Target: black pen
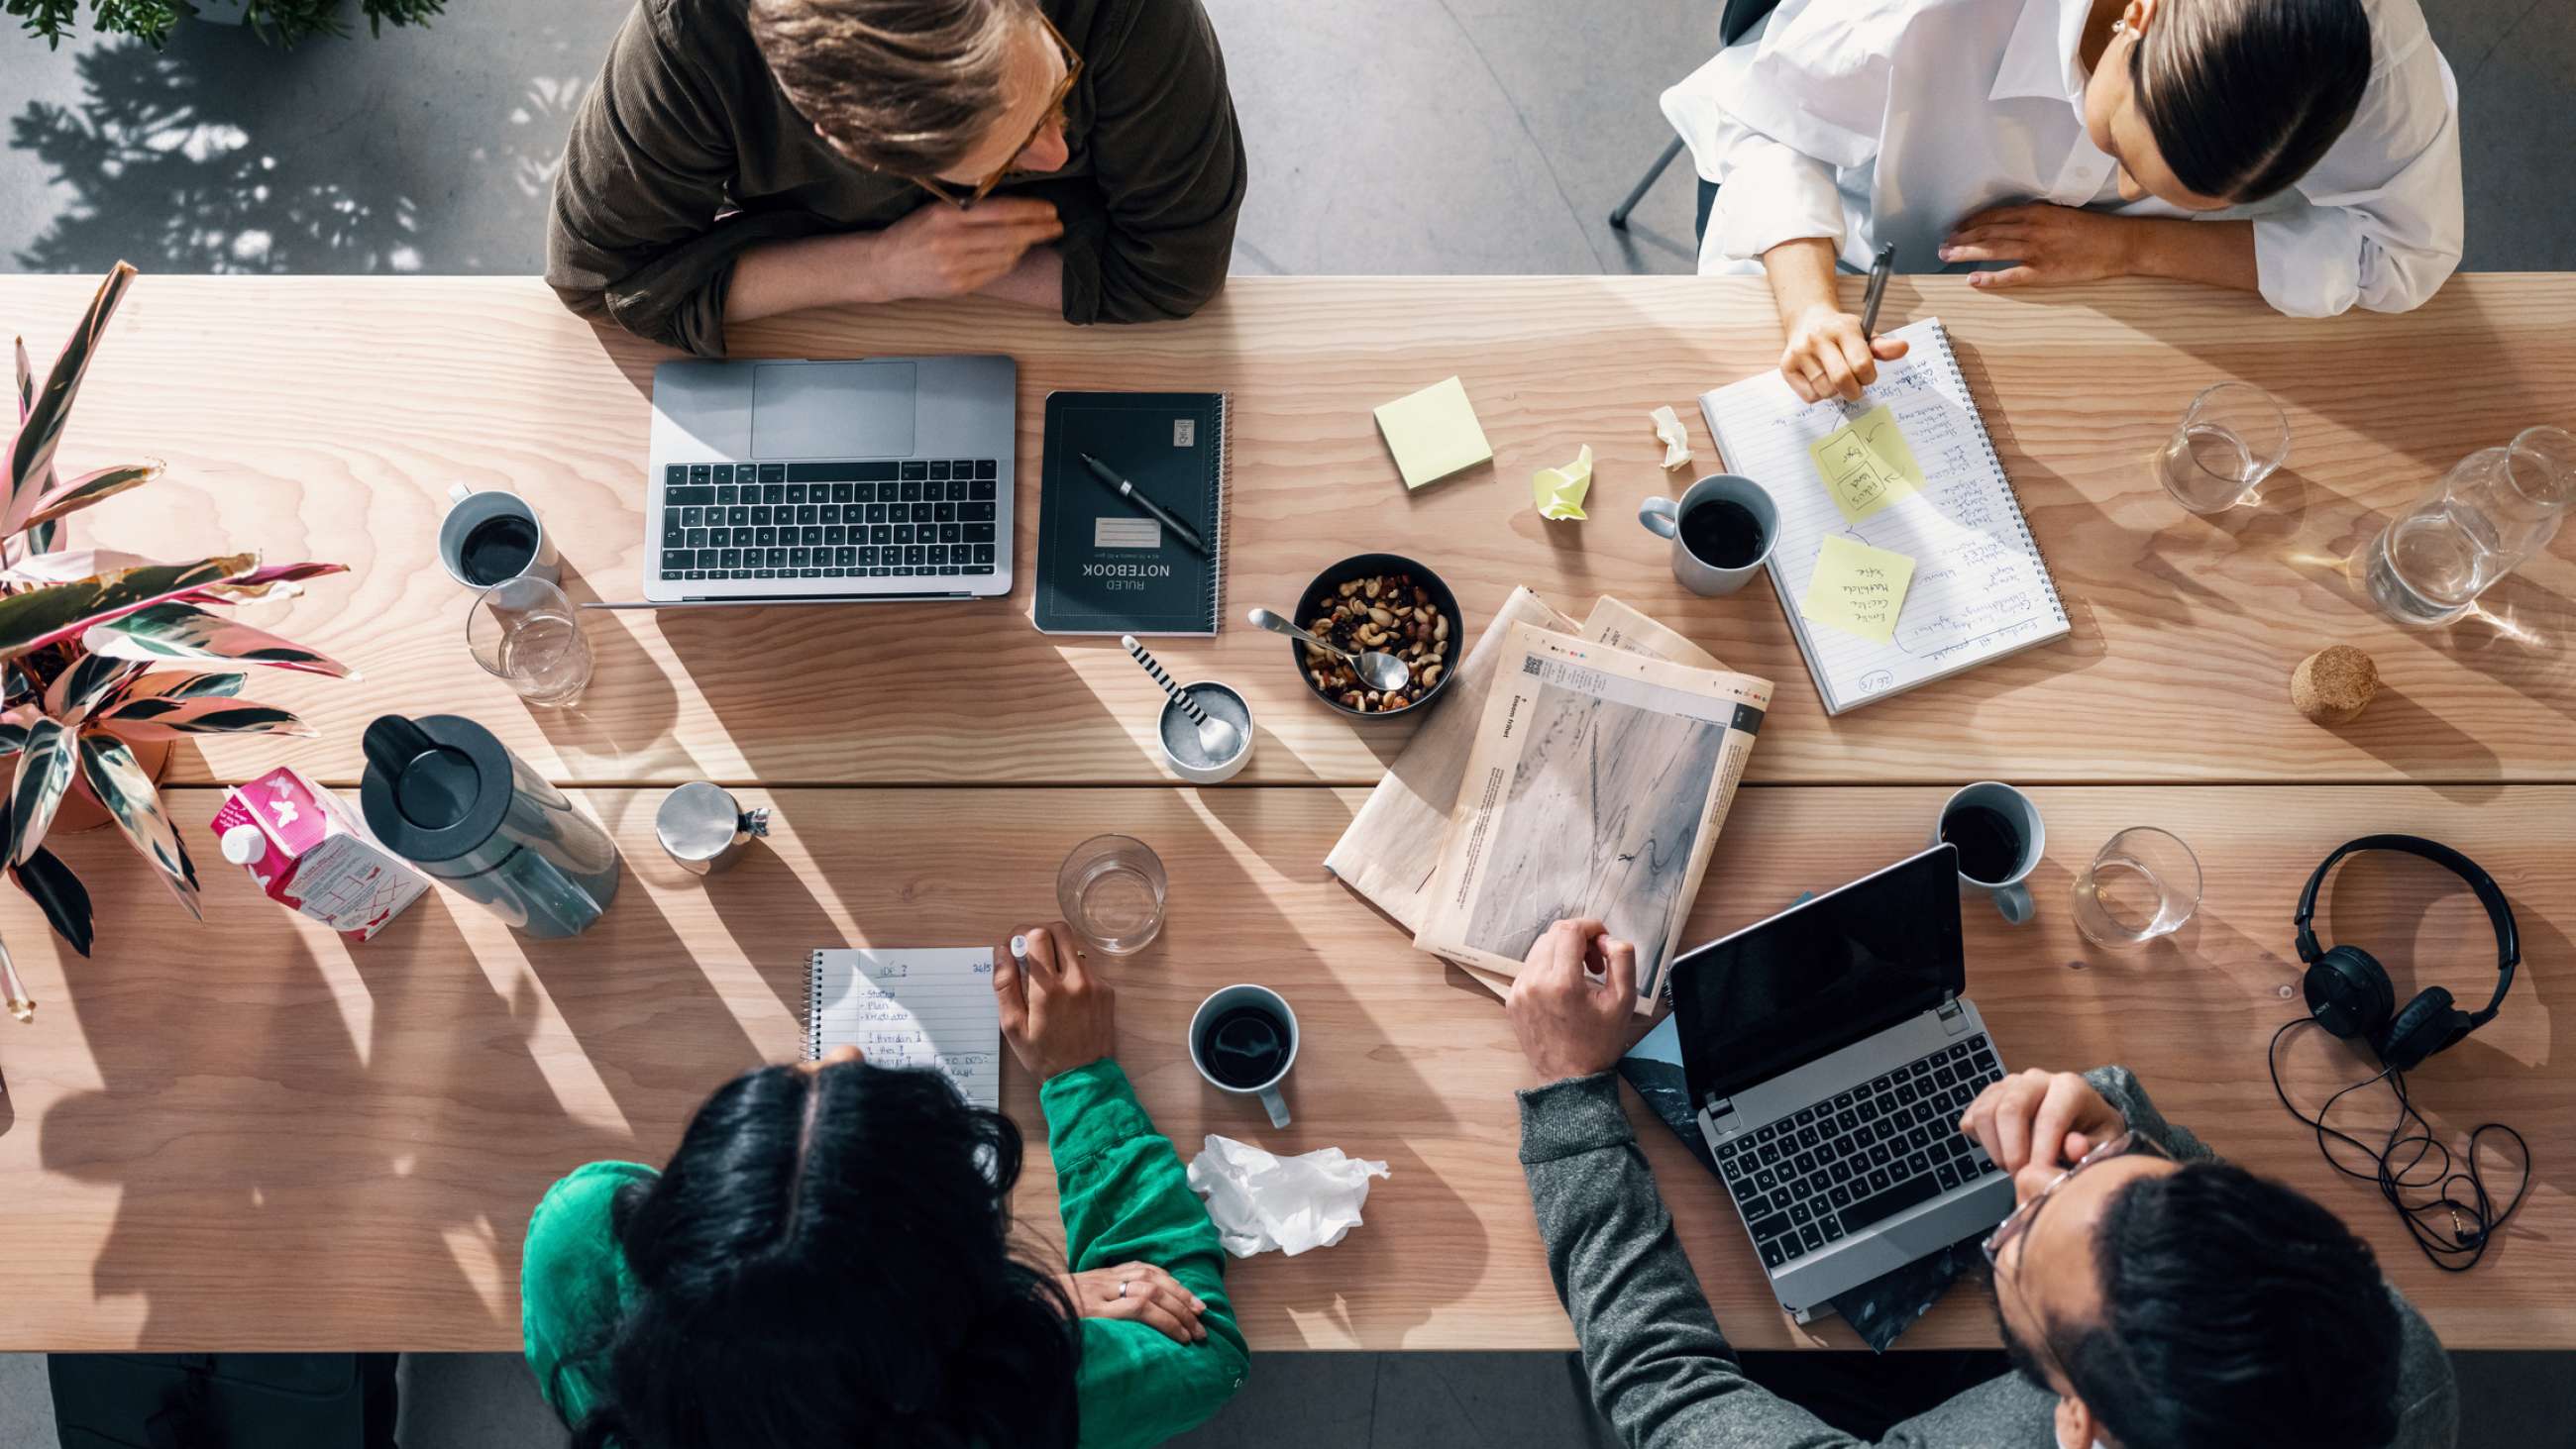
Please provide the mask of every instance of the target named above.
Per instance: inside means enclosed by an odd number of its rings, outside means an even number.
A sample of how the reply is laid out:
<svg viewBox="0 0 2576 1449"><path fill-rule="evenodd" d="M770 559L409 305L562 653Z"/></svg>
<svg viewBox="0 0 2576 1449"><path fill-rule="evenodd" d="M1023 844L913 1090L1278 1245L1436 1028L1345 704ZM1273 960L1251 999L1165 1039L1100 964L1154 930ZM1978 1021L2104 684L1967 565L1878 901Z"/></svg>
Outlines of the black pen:
<svg viewBox="0 0 2576 1449"><path fill-rule="evenodd" d="M1875 324L1889 279L1892 273L1895 250L1893 243L1881 245L1877 252L1869 275L1861 321L1865 343L1874 339Z"/></svg>
<svg viewBox="0 0 2576 1449"><path fill-rule="evenodd" d="M1132 484L1088 452L1079 452L1078 456L1091 474L1114 492L1143 509L1177 534L1189 547L1203 555L1208 553L1208 546L1198 533L1168 510L1145 495Z"/></svg>

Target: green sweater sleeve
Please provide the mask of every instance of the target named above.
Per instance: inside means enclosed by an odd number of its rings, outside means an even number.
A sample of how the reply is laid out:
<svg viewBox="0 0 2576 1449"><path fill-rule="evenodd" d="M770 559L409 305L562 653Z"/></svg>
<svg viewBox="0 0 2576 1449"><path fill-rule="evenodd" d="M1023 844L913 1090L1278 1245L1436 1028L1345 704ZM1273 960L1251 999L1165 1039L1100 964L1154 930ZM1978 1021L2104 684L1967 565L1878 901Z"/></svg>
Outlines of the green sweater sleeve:
<svg viewBox="0 0 2576 1449"><path fill-rule="evenodd" d="M577 1425L597 1399L597 1367L590 1357L612 1332L631 1286L612 1226L615 1195L630 1182L649 1182L659 1175L652 1168L629 1162L603 1161L582 1166L553 1185L532 1214L524 1244L521 1283L523 1342L527 1362L543 1397L567 1425Z"/></svg>
<svg viewBox="0 0 2576 1449"><path fill-rule="evenodd" d="M1116 1062L1105 1060L1052 1077L1040 1088L1071 1268L1078 1272L1140 1260L1163 1268L1204 1302L1205 1342L1181 1345L1139 1321L1080 1319L1082 1361L1077 1377L1082 1449L1143 1449L1202 1424L1244 1383L1249 1357L1223 1284L1224 1256L1214 1229L1171 1143L1157 1132Z"/></svg>

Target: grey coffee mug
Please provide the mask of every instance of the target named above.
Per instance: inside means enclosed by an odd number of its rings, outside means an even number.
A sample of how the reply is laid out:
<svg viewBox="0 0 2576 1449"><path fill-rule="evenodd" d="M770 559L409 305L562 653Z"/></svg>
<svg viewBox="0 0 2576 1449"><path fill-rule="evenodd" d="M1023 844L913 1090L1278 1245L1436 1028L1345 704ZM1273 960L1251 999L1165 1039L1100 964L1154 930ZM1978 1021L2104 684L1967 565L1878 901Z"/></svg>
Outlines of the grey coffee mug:
<svg viewBox="0 0 2576 1449"><path fill-rule="evenodd" d="M1192 1064L1210 1085L1227 1094L1259 1097L1274 1128L1287 1128L1292 1119L1280 1088L1296 1060L1300 1031L1295 1013L1278 992L1256 984L1240 983L1220 989L1203 1000L1190 1022L1188 1043ZM1267 1012L1285 1033L1285 1054L1277 1070L1266 1081L1238 1087L1221 1079L1209 1065L1202 1035L1214 1019L1238 1006L1256 1006Z"/></svg>
<svg viewBox="0 0 2576 1449"><path fill-rule="evenodd" d="M1701 477L1677 501L1662 497L1650 497L1640 508L1639 521L1648 531L1671 541L1671 569L1677 580L1694 593L1711 597L1728 595L1742 588L1766 563L1780 531L1777 503L1762 486L1740 475L1720 474ZM1760 531L1760 543L1751 561L1735 566L1724 566L1697 556L1681 537L1681 520L1703 505L1730 501L1750 511Z"/></svg>
<svg viewBox="0 0 2576 1449"><path fill-rule="evenodd" d="M1976 805L1995 812L2007 822L2021 842L2021 851L2012 869L2002 881L1980 880L1962 871L1958 877L1963 888L1990 896L2006 923L2013 925L2025 924L2033 917L2034 903L2026 881L2044 855L2045 828L2035 803L2023 792L2005 783L1986 781L1963 787L1946 800L1933 825L1930 844L1942 844L1943 828L1954 810Z"/></svg>
<svg viewBox="0 0 2576 1449"><path fill-rule="evenodd" d="M437 541L442 564L458 583L480 591L519 577L535 577L550 583L560 583L559 557L554 543L530 504L519 495L505 490L478 491L458 481L448 489L449 507L442 520ZM484 581L469 577L463 565L464 542L478 525L496 517L518 517L532 528L538 543L531 558L518 574Z"/></svg>

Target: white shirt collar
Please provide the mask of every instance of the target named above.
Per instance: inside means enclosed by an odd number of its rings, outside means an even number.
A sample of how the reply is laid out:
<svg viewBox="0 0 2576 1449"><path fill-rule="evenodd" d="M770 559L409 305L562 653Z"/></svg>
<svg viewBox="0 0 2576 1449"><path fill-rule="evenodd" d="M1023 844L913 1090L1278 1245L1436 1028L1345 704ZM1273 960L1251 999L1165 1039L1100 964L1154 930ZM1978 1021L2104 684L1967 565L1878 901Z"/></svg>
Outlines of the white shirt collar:
<svg viewBox="0 0 2576 1449"><path fill-rule="evenodd" d="M1989 99L1996 100L2024 97L2076 100L2085 88L2086 74L2076 55L2092 8L2090 0L2026 0L2001 60Z"/></svg>

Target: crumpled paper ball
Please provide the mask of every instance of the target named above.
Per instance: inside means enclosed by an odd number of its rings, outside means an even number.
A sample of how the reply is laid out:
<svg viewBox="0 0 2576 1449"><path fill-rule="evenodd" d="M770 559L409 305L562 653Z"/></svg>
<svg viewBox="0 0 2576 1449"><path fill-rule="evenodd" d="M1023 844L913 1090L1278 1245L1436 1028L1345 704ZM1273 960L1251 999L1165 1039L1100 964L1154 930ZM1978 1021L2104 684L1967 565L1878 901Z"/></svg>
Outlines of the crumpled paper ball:
<svg viewBox="0 0 2576 1449"><path fill-rule="evenodd" d="M1276 1249L1290 1256L1339 1243L1351 1228L1359 1225L1372 1178L1392 1176L1386 1162L1349 1158L1340 1148L1327 1148L1284 1159L1247 1143L1212 1134L1188 1167L1188 1185L1202 1196L1225 1249L1238 1258Z"/></svg>

